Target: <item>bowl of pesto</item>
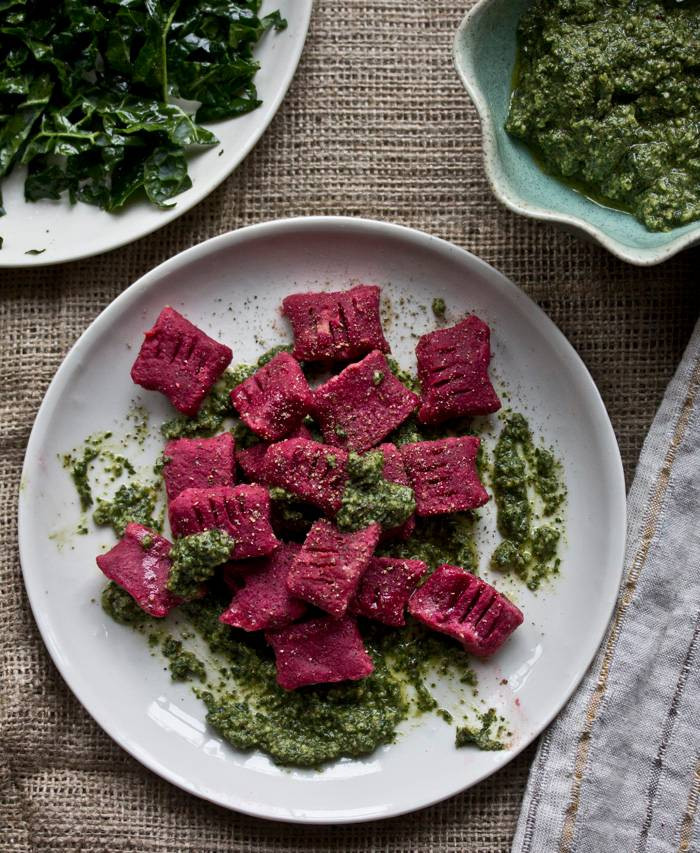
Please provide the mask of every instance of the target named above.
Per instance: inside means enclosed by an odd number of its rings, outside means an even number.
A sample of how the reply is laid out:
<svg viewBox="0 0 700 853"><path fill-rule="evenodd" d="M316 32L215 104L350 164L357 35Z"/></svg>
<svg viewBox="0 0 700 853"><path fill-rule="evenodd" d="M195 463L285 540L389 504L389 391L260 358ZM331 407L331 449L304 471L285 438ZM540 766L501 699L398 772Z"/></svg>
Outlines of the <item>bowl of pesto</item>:
<svg viewBox="0 0 700 853"><path fill-rule="evenodd" d="M700 101L697 95L700 4L691 0L488 0L481 0L465 15L453 43L456 68L481 117L486 173L495 195L510 210L532 218L553 222L601 244L622 260L639 265L653 265L700 241Z"/></svg>

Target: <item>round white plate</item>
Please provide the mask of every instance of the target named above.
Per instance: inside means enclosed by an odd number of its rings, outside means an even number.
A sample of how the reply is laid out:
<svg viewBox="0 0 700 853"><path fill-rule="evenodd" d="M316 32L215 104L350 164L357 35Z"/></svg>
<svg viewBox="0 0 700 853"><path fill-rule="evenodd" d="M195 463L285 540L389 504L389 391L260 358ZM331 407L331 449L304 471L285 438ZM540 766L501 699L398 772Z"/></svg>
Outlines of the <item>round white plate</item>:
<svg viewBox="0 0 700 853"><path fill-rule="evenodd" d="M174 208L159 210L145 200L135 201L117 213L109 213L94 206L82 203L71 205L65 197L58 201L25 202L24 197L25 170L16 169L1 185L7 215L0 219L0 235L4 239L0 255L0 268L40 266L75 260L99 254L132 242L164 226L190 209L213 191L242 162L271 122L286 93L298 64L306 37L312 8L312 0L263 0L261 16L277 8L288 21L287 29L279 32L272 30L265 34L255 49L255 57L262 63L255 82L262 105L244 116L205 125L219 138L219 145L193 150L188 163L193 186L174 199ZM26 254L34 249L41 254Z"/></svg>
<svg viewBox="0 0 700 853"><path fill-rule="evenodd" d="M76 343L53 380L36 419L27 450L20 501L19 540L24 577L34 615L52 658L76 696L108 734L146 766L188 791L222 805L259 816L298 822L337 823L382 818L420 808L465 789L502 767L539 734L559 710L583 676L603 636L620 582L625 532L625 489L617 445L604 405L583 363L556 327L527 296L495 270L460 248L408 228L357 219L319 217L266 223L214 238L169 260L131 286L102 313ZM151 657L143 637L109 620L95 601L105 581L95 566L95 555L114 541L109 530L92 528L87 536L69 536L80 517L74 489L57 456L79 444L88 433L111 428L117 438L129 428L123 417L134 401L148 407L153 434L172 411L162 397L133 386L128 373L144 333L165 303L173 305L210 334L234 346L234 360L247 360L290 335L278 309L285 294L306 289L343 288L356 281L379 283L394 308L387 332L395 354L404 366L413 367L415 336L435 326L429 307L433 296L444 296L452 317L473 310L493 326L493 372L509 388L512 407L526 411L536 432L564 458L568 491L568 532L560 579L536 595L502 578L496 582L524 608L525 622L493 660L479 666L480 698L507 717L515 734L510 750L488 753L454 747L454 728L435 716L426 715L403 726L397 742L362 760L342 760L322 772L279 769L260 753L237 753L205 724L203 707L187 686L173 684L158 657ZM484 510L484 564L493 545L493 507ZM163 444L155 438L140 451L140 462L152 464ZM456 696L440 688L442 706L458 711Z"/></svg>

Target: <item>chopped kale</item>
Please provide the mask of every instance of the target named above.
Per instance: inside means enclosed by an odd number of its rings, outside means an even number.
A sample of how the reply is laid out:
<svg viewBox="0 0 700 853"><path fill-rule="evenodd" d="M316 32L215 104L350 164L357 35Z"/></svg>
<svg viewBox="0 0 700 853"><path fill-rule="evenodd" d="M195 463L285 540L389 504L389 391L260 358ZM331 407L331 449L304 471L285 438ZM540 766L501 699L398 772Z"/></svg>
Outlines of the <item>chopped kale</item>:
<svg viewBox="0 0 700 853"><path fill-rule="evenodd" d="M0 72L0 179L18 165L27 166L26 200L59 199L66 191L72 203L80 200L113 212L138 193L158 207L169 207L173 198L191 186L185 153L188 147L216 145L217 137L200 123L240 116L260 106L253 80L259 67L252 50L268 28L282 29L287 25L278 12L258 18L259 0L220 2L180 2L176 0L97 0L88 4L64 0L55 3L17 2L0 2L0 51L4 60ZM175 100L199 103L194 115L177 105ZM27 254L39 254L44 249L33 249Z"/></svg>

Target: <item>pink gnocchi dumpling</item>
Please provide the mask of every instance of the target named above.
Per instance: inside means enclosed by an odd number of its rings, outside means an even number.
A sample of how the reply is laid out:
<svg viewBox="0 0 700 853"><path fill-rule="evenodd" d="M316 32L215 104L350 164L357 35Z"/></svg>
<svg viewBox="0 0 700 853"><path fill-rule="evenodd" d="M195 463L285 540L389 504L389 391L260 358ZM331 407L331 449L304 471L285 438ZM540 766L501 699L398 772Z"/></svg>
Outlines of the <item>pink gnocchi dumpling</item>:
<svg viewBox="0 0 700 853"><path fill-rule="evenodd" d="M289 570L301 547L295 543L282 543L270 556L237 563L235 575L229 570L226 574L226 582L235 588L233 599L228 608L219 618L221 622L248 631L269 630L281 628L302 618L307 611L307 604L290 594L286 583Z"/></svg>
<svg viewBox="0 0 700 853"><path fill-rule="evenodd" d="M171 440L165 445L163 473L167 496L170 501L187 488L205 488L215 486L233 486L235 482L235 464L234 460L235 444L233 434L224 433L210 438L184 438Z"/></svg>
<svg viewBox="0 0 700 853"><path fill-rule="evenodd" d="M327 443L360 452L370 449L379 443L410 416L419 403L419 398L402 384L393 374L384 355L376 349L359 362L351 364L314 391L314 417L320 425L324 439Z"/></svg>
<svg viewBox="0 0 700 853"><path fill-rule="evenodd" d="M470 315L453 327L442 329L423 335L420 339L416 348L418 371L422 392L418 418L422 423L435 424L457 416L490 414L500 409L501 404L490 380L488 370L491 357L489 327L475 315Z"/></svg>
<svg viewBox="0 0 700 853"><path fill-rule="evenodd" d="M405 625L405 609L409 599L427 570L427 565L419 560L385 557L372 557L360 581L356 595L351 605L352 613L378 621L393 627L399 627Z"/></svg>
<svg viewBox="0 0 700 853"><path fill-rule="evenodd" d="M211 390L232 360L233 354L230 348L214 340L171 307L166 306L161 312L153 327L145 333L145 338L138 355L131 369L131 377L135 383L149 390L155 390L164 394L176 409L190 416L195 415L205 397Z"/></svg>
<svg viewBox="0 0 700 853"><path fill-rule="evenodd" d="M106 553L96 558L97 565L107 578L113 581L128 593L143 611L154 617L164 617L183 600L170 592L166 587L171 567L170 553L171 543L156 532L140 524L128 523L123 536L119 543Z"/></svg>
<svg viewBox="0 0 700 853"><path fill-rule="evenodd" d="M302 438L284 440L270 446L265 456L265 468L264 475L268 484L282 488L301 499L319 508L327 514L334 515L340 508L344 491L348 481L347 465L349 456L344 450L330 445Z"/></svg>
<svg viewBox="0 0 700 853"><path fill-rule="evenodd" d="M270 499L266 488L256 485L241 485L233 487L221 487L186 489L169 506L170 523L175 536L182 537L214 529L223 530L236 541L230 558L241 559L262 556L272 553L279 544L270 524Z"/></svg>
<svg viewBox="0 0 700 853"><path fill-rule="evenodd" d="M294 345L293 356L302 361L344 361L359 357L372 350L387 352L391 349L383 334L380 315L380 288L373 285L360 285L346 291L292 294L284 299L281 312L290 320L294 335Z"/></svg>
<svg viewBox="0 0 700 853"><path fill-rule="evenodd" d="M453 437L432 441L423 441L402 445L400 449L410 484L414 491L417 515L429 516L478 508L489 500L489 495L480 480L476 465L476 460L481 441L472 435L458 438Z"/></svg>
<svg viewBox="0 0 700 853"><path fill-rule="evenodd" d="M276 441L286 436L300 425L301 421L311 408L312 398L310 388L298 362L286 352L281 352L231 391L231 400L241 419L252 431L267 441Z"/></svg>
<svg viewBox="0 0 700 853"><path fill-rule="evenodd" d="M377 545L381 529L380 525L375 523L359 531L347 533L342 532L327 520L322 519L315 522L308 533L301 550L289 570L287 585L292 594L316 606L337 618L344 616L355 594L361 577L367 567Z"/></svg>
<svg viewBox="0 0 700 853"><path fill-rule="evenodd" d="M365 647L354 619L347 617L340 619L321 617L286 627L277 631L266 633L266 638L275 653L278 684L287 691L314 684L332 683L365 678L373 672L373 663Z"/></svg>
<svg viewBox="0 0 700 853"><path fill-rule="evenodd" d="M414 593L409 602L409 611L412 616L433 630L446 634L460 641L468 652L483 657L489 656L496 652L523 621L523 613L509 599L485 581L458 567L445 564L437 567L425 583Z"/></svg>

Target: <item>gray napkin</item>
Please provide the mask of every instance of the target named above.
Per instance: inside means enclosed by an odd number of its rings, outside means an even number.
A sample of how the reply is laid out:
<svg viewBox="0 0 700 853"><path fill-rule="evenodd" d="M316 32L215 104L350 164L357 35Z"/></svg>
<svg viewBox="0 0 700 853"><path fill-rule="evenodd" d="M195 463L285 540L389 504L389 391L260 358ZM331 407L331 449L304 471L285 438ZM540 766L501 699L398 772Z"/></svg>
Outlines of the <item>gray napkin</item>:
<svg viewBox="0 0 700 853"><path fill-rule="evenodd" d="M578 691L541 740L531 772L512 849L513 853L648 853L672 851L700 851L700 822L696 820L700 790L700 327L699 323L645 441L628 502L628 538L624 576L615 612L601 648Z"/></svg>

